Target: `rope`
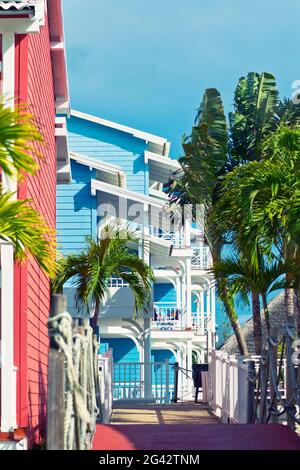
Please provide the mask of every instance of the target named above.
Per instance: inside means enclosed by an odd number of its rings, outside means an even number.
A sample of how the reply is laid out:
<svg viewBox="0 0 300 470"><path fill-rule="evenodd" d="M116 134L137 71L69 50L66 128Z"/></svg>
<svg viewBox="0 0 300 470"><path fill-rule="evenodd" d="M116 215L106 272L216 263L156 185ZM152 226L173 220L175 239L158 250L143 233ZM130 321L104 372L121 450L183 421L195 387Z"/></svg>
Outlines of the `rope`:
<svg viewBox="0 0 300 470"><path fill-rule="evenodd" d="M255 377L248 377L249 382L256 384L256 397L254 394L255 404L253 422L268 423L272 416L279 417L286 413L295 423L300 424L300 418L298 415L300 408L300 374L298 370L297 381L295 375L295 366L292 362L293 349L292 343L296 338L295 329L289 326L285 326L281 342L275 338L269 337L265 345L259 363L259 370ZM282 377L285 380L290 392L288 397L284 399L279 388ZM277 363L274 353L274 349L277 349L280 344L282 346L279 362ZM284 357L286 357L286 368L284 371ZM271 397L268 401L268 392L271 391ZM260 416L258 416L258 407L260 404Z"/></svg>
<svg viewBox="0 0 300 470"><path fill-rule="evenodd" d="M69 313L65 312L50 318L48 322L49 328L49 334L59 350L64 354L65 360L65 406L64 429L64 446L65 450L85 450L90 449L96 426L96 421L99 411L96 401L97 387L99 383L98 378L96 379L97 370L94 366L95 360L95 356L98 352L98 343L93 341L93 331L90 326L86 327L83 334L73 330L73 319Z"/></svg>

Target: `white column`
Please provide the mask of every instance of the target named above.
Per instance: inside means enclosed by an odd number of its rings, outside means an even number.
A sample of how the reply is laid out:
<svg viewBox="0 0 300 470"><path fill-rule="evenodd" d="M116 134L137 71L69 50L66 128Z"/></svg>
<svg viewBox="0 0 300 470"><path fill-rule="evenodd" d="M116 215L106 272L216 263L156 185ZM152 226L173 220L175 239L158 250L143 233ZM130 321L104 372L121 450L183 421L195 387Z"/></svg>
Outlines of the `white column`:
<svg viewBox="0 0 300 470"><path fill-rule="evenodd" d="M212 324L211 329L212 327L212 332L215 333L216 329L216 290L214 284L211 289L211 310L212 320Z"/></svg>
<svg viewBox="0 0 300 470"><path fill-rule="evenodd" d="M143 347L144 351L143 353L144 369L145 397L147 399L152 399L152 383L151 358L151 326L153 311L153 300L152 298L150 309L150 317L144 318L143 333ZM146 203L144 206L144 218L143 222L144 228L144 237L143 242L142 257L144 261L148 264L150 264L150 244L147 238L149 235L149 207Z"/></svg>
<svg viewBox="0 0 300 470"><path fill-rule="evenodd" d="M181 294L182 285L180 277L181 276L177 276L176 281L176 296L177 308L180 309L182 307Z"/></svg>
<svg viewBox="0 0 300 470"><path fill-rule="evenodd" d="M186 310L187 314L186 319L187 328L191 328L192 326L192 299L191 278L191 259L187 259L186 262Z"/></svg>
<svg viewBox="0 0 300 470"><path fill-rule="evenodd" d="M152 384L151 359L151 318L144 318L144 330L143 334L144 336L143 340L144 358L144 372L145 392L145 399L152 399Z"/></svg>
<svg viewBox="0 0 300 470"><path fill-rule="evenodd" d="M14 257L13 246L8 244L4 244L0 245L1 259L1 347L1 432L13 432L15 425L16 415L15 388L16 386L14 374L14 301Z"/></svg>
<svg viewBox="0 0 300 470"><path fill-rule="evenodd" d="M1 432L11 432L16 426L16 383L14 369L14 268L14 253L13 246L8 244L4 244L0 245L1 261L1 358ZM2 49L3 87L2 92L6 100L9 100L7 106L14 110L15 80L15 36L13 32L2 32ZM10 179L3 175L3 183L2 190L14 192L17 188L17 181L14 179Z"/></svg>
<svg viewBox="0 0 300 470"><path fill-rule="evenodd" d="M192 214L192 210L190 206L185 206L184 211L184 243L185 247L189 248L191 245L191 232Z"/></svg>

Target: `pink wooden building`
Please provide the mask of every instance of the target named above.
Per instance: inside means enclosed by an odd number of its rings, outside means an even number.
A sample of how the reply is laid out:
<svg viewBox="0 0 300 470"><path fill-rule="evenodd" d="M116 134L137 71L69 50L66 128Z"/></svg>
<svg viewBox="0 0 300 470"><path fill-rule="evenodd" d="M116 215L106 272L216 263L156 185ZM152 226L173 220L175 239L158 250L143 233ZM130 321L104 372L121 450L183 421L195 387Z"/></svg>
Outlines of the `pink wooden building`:
<svg viewBox="0 0 300 470"><path fill-rule="evenodd" d="M64 44L61 0L22 0L17 1L0 1L1 69L1 92L8 98L14 98L11 102L11 106L25 102L38 120L44 136L45 142L40 149L44 157L40 164L40 170L36 176L27 178L20 184L5 181L5 175L1 175L3 186L16 191L18 199L29 198L51 226L55 227L56 209L56 182L66 182L69 178L68 152L65 120L62 116L69 113L69 99ZM41 438L45 428L46 406L48 342L47 329L50 297L49 280L34 261L30 260L22 266L14 262L13 251L10 245L1 244L1 254L1 402L0 447L12 448L30 445Z"/></svg>

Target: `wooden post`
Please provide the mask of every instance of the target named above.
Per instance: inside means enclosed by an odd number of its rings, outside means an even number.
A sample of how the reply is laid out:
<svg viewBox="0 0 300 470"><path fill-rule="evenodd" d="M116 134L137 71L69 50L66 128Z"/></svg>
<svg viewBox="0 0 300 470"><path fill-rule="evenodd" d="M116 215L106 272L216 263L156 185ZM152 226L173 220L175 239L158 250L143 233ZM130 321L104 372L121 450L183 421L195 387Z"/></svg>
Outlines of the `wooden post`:
<svg viewBox="0 0 300 470"><path fill-rule="evenodd" d="M261 363L260 368L260 390L258 390L258 393L260 393L259 416L259 423L261 424L266 422L267 401L268 383L269 362L268 358L267 351L264 352L266 353L262 355L263 362L265 362L266 363Z"/></svg>
<svg viewBox="0 0 300 470"><path fill-rule="evenodd" d="M176 403L178 402L178 379L179 367L179 363L177 362L175 362L174 367L174 395L173 402Z"/></svg>
<svg viewBox="0 0 300 470"><path fill-rule="evenodd" d="M50 333L50 344L49 357L48 380L48 391L47 414L47 450L64 450L64 417L65 413L64 378L64 354L60 351L59 351L55 342L51 336L51 330ZM66 296L58 294L51 296L51 305L50 318L66 311L67 305L67 301Z"/></svg>
<svg viewBox="0 0 300 470"><path fill-rule="evenodd" d="M256 374L255 367L255 361L251 360L247 361L248 367L248 387L247 408L247 423L254 423L255 421L254 411L255 409L255 384L253 380L254 380Z"/></svg>
<svg viewBox="0 0 300 470"><path fill-rule="evenodd" d="M269 364L270 372L269 370L270 376L270 389L271 399L272 409L277 412L277 406L276 383L274 387L274 384L272 382L272 370L276 372L276 376L277 378L277 364L278 348L277 343L278 335L278 331L276 327L272 328L271 327L271 332L270 336L272 340L272 341L276 343L274 346L270 344L271 352L270 362ZM271 423L277 423L278 418L275 414L271 413L270 422Z"/></svg>
<svg viewBox="0 0 300 470"><path fill-rule="evenodd" d="M285 352L284 356L286 359L286 365L284 369L286 388L286 403L291 402L291 408L295 410L295 400L292 399L294 392L294 387L296 379L296 373L295 368L293 363L292 365L292 353L293 351L291 343L292 341L286 332ZM287 423L289 427L295 430L295 422L291 416L287 412ZM293 319L288 317L288 327L292 330L294 330L294 326ZM300 368L297 369L300 371Z"/></svg>
<svg viewBox="0 0 300 470"><path fill-rule="evenodd" d="M166 404L168 404L170 403L169 396L169 360L167 359L165 360L166 374Z"/></svg>

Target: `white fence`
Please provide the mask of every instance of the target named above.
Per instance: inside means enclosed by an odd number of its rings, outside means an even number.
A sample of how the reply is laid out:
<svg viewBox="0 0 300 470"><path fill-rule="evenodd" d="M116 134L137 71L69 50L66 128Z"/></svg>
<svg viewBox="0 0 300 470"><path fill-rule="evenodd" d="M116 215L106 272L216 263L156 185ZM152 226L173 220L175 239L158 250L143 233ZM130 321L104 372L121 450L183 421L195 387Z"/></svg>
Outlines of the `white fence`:
<svg viewBox="0 0 300 470"><path fill-rule="evenodd" d="M247 361L242 357L231 356L220 351L212 350L209 354L209 403L213 410L222 420L233 423L247 423L248 417L248 390L249 386L248 377L248 368Z"/></svg>
<svg viewBox="0 0 300 470"><path fill-rule="evenodd" d="M109 423L110 421L112 411L113 395L112 371L113 367L112 356L112 349L110 349L106 352L98 356L98 361L100 384L100 401L101 405L100 416L101 422L105 423Z"/></svg>

